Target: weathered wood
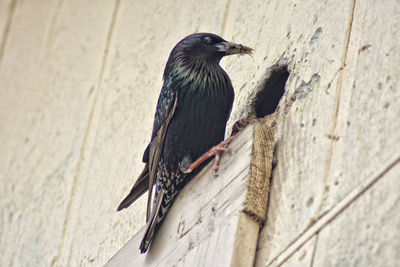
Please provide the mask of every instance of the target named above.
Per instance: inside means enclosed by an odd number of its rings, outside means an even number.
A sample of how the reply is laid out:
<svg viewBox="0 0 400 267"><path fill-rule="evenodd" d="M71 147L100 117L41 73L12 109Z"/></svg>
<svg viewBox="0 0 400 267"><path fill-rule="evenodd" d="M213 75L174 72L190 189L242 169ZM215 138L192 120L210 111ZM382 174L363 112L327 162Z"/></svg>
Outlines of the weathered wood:
<svg viewBox="0 0 400 267"><path fill-rule="evenodd" d="M376 182L377 176L398 160L400 140L399 80L400 4L395 0L387 0L384 5L377 1L300 1L280 0L206 1L200 5L195 1L178 0L170 1L99 1L3 0L0 4L0 141L0 234L1 266L38 265L102 266L144 223L145 201L140 200L122 213L116 213L115 208L142 168L140 159L150 136L155 105L160 88L162 71L171 48L179 39L192 32L211 31L255 48L254 57L224 57L222 64L232 80L236 96L230 124L243 115L249 96L265 81L267 69L278 61L287 64L290 75L279 109L269 120L276 122L275 136L278 165L274 171L267 221L259 240L256 266L275 265L355 265L359 262L372 265L397 264L394 251L398 250L397 207L398 184L391 177L392 187ZM252 261L251 257L233 257L241 250L242 238L252 240L258 224L252 219L262 217L264 202L250 212L229 213L246 201L236 190L246 183L236 181L252 170L244 170L228 187L228 178L206 179L197 186L224 188L224 193L214 199L219 214L212 213L213 205L193 196L190 201L204 207L201 211L187 210L184 216L177 210L169 215L180 228L157 238L180 245L159 265L198 265L214 257L216 265L226 261L240 266ZM234 157L223 160L234 160L230 172L235 172L244 163ZM227 249L218 240L223 236L234 246ZM153 247L152 256L162 250L162 242ZM129 258L136 247L120 250ZM203 218L207 227L199 227L197 218ZM390 175L399 177L399 168L394 168ZM254 247L249 245L243 253L250 254ZM369 187L376 193L364 197ZM199 244L197 248L188 250L189 244ZM183 216L195 219L182 221ZM315 246L315 258L311 252Z"/></svg>
<svg viewBox="0 0 400 267"><path fill-rule="evenodd" d="M389 166L379 170L371 177L365 181L358 187L350 193L342 200L330 210L320 218L317 220L293 242L286 248L281 251L277 256L269 262L265 263L264 266L279 266L283 263L290 259L298 249L306 243L317 234L333 220L338 217L345 211L355 202L366 192L371 188L389 171L395 166L399 164L400 158Z"/></svg>
<svg viewBox="0 0 400 267"><path fill-rule="evenodd" d="M253 266L254 264L255 255L260 227L259 220L260 222L260 218L253 216L249 216L247 212L240 211L236 233L234 234L233 245L232 259L230 265L229 262L223 263L221 262L222 266L233 266L237 267L246 266ZM224 244L231 245L225 241ZM269 189L268 187L266 193L268 194ZM269 177L266 179L269 180ZM209 263L212 264L212 261Z"/></svg>
<svg viewBox="0 0 400 267"><path fill-rule="evenodd" d="M399 157L400 137L400 52L400 31L394 30L399 28L400 22L400 2L395 0L387 0L384 5L374 1L357 1L354 10L354 16L346 58L346 66L344 70L341 85L340 100L338 104L337 125L332 135L337 137L332 146L332 154L328 171L326 185L329 189L321 206L321 214L332 207L350 192L364 181L368 179L378 170L386 167Z"/></svg>
<svg viewBox="0 0 400 267"><path fill-rule="evenodd" d="M2 0L4 1L0 1L0 65L3 56L6 44L7 44L8 36L11 24L15 11L16 1L14 0Z"/></svg>
<svg viewBox="0 0 400 267"><path fill-rule="evenodd" d="M398 13L400 4L392 0L383 6L377 3L357 1L350 12L343 52L341 57L345 65L333 79L330 87L320 88L328 91L326 97L321 90L321 97L329 98L336 95L336 114L329 119L334 123L332 128L319 124L320 118L316 117L315 126L327 132L325 137L332 140L328 146L319 145L321 151L329 152L324 161L320 160L321 152L304 154L304 160L296 159L282 170L279 166L274 174L273 187L267 225L262 231L257 258L257 266L278 265L312 235L317 228L324 229L328 215L333 215L333 211L338 212L355 193L360 193L367 184L375 178L376 173L393 163L399 156L400 134L399 106L400 92L398 88L400 69L394 66L400 66L400 54L394 52L400 45L400 35L389 30L400 24ZM299 178L291 176L281 177L281 173L291 169L299 169ZM305 135L314 136L312 126L304 124ZM307 147L294 146L295 149L285 152L297 154L301 150L307 151ZM321 176L309 171L322 166L325 170ZM309 186L295 189L292 185L296 180ZM281 164L284 155L278 147L278 160ZM296 220L293 215L287 216L288 213L299 213L303 216ZM305 209L314 209L313 216L306 215ZM306 164L309 158L315 159L315 165ZM344 246L350 241L343 237L342 241ZM338 265L354 265L350 262L342 262ZM310 174L304 181L303 172ZM303 222L306 228L297 227ZM278 120L278 136L281 128ZM287 138L282 138L282 143L286 143ZM287 201L290 197L294 201ZM285 241L292 240L291 244ZM275 184L278 188L275 192Z"/></svg>
<svg viewBox="0 0 400 267"><path fill-rule="evenodd" d="M66 264L71 246L77 243L84 243L86 237L73 241L73 237L70 233L71 219L76 210L71 204L77 190L76 181L80 176L79 163L83 160L81 152L85 149L85 137L88 130L107 38L107 30L110 25L114 1L98 1L93 5L79 1L11 1L15 5L0 65L0 138L1 142L0 157L0 229L1 266L37 266L66 265L77 266L78 257L70 264Z"/></svg>
<svg viewBox="0 0 400 267"><path fill-rule="evenodd" d="M319 232L314 261L314 266L376 266L395 267L400 266L400 255L399 251L400 247L400 181L399 177L400 169L400 158L396 165L391 168L380 177L374 186L370 188L346 210L337 216L325 227Z"/></svg>
<svg viewBox="0 0 400 267"><path fill-rule="evenodd" d="M287 65L290 73L280 105L276 113L269 117L276 122L275 140L278 166L274 169L266 225L262 231L258 246L257 263L261 266L278 255L315 221L315 217L320 213L319 206L325 196L325 182L326 162L329 156L329 148L334 141L329 136L334 126L333 118L336 116L337 82L344 64L342 56L345 50L352 10L352 1L326 2L305 1L301 2L285 1L232 1L230 8L230 15L227 21L226 32L227 36L232 35L239 40L246 39L255 40L255 52L253 58L254 63L244 67L237 63L231 58L226 60L227 72L237 73L232 79L234 83L243 84L243 88L236 98L232 114L233 121L242 114L250 93L263 84L268 68L278 62ZM250 29L259 29L252 31L242 29L243 22ZM253 18L247 22L248 17Z"/></svg>
<svg viewBox="0 0 400 267"><path fill-rule="evenodd" d="M313 265L314 254L315 252L315 247L317 240L317 236L315 235L300 247L292 254L290 258L285 261L281 262L274 266L285 267L299 267L326 266L324 265ZM271 267L273 266L268 266Z"/></svg>
<svg viewBox="0 0 400 267"><path fill-rule="evenodd" d="M152 266L156 265L167 266L182 265L189 266L191 262L196 266L253 266L256 246L258 238L260 224L265 218L256 202L260 202L266 208L265 202L268 197L270 167L267 166L272 164L273 144L273 133L271 128L266 126L259 121L248 127L234 140L230 147L233 152L232 156L223 156L218 177L213 177L209 165L184 188L175 201L165 220L156 235L148 254L140 255L138 248L142 237L142 231L138 234L117 254L108 262L107 266ZM265 170L260 170L266 166ZM259 168L256 172L254 168Z"/></svg>

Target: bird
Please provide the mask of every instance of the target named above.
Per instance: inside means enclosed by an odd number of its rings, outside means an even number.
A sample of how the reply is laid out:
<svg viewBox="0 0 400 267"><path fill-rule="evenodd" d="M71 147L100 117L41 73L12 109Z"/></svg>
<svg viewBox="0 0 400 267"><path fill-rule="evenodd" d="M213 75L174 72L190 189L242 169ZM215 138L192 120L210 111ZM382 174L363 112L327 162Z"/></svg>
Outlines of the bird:
<svg viewBox="0 0 400 267"><path fill-rule="evenodd" d="M148 250L152 242L154 236L177 194L209 161L208 159L189 173L184 173L197 158L224 140L226 124L231 112L234 99L234 90L230 79L228 75L219 64L221 59L225 56L237 54L251 54L253 49L243 45L230 42L213 33L195 33L185 37L175 45L170 54L163 73L163 83L156 108L151 139L144 152L142 160L145 166L129 193L118 206L118 211L128 207L148 190L146 221L146 229L139 248L142 254ZM156 187L153 200L153 187ZM217 151L226 151L222 148Z"/></svg>

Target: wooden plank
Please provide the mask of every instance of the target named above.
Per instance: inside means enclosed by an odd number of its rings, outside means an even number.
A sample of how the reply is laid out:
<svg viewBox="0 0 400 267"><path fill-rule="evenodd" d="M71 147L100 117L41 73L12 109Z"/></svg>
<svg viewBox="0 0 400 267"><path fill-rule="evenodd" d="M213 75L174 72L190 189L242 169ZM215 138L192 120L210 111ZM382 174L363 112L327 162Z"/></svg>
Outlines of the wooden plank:
<svg viewBox="0 0 400 267"><path fill-rule="evenodd" d="M75 192L74 182L79 176L79 164L82 150L85 145L85 137L97 87L106 42L107 32L111 19L114 1L98 1L93 5L79 1L16 1L15 11L10 28L0 68L0 138L2 142L0 153L0 208L1 227L0 242L1 255L0 266L33 266L68 265L59 261L64 251L68 255L69 248L65 242L70 217L75 211L71 209L70 202Z"/></svg>
<svg viewBox="0 0 400 267"><path fill-rule="evenodd" d="M333 146L326 186L329 190L321 206L321 214L329 209L379 169L387 166L400 156L399 148L400 144L400 108L398 104L400 100L400 52L400 32L395 30L400 24L400 2L391 0L382 5L373 1L358 1L355 8L347 59L347 66L343 74L342 88L338 112L337 125L331 136L337 136Z"/></svg>
<svg viewBox="0 0 400 267"><path fill-rule="evenodd" d="M232 122L248 112L249 97L256 90L262 87L269 68L276 63L287 64L290 74L286 86L286 91L281 100L279 110L269 118L271 123L276 122L276 153L278 164L274 171L267 220L259 241L256 266L262 266L280 253L314 222L320 211L319 206L325 196L325 180L326 162L329 156L329 146L334 142L329 136L331 130L334 126L334 119L336 115L336 105L339 98L336 91L338 78L344 65L343 54L347 46L349 25L352 12L352 1L327 2L315 1L292 2L294 1L233 1L230 6L225 35L232 36L255 49L253 57L248 65L237 64L233 58L227 58L224 62L228 73L237 73L231 80L238 89L232 114Z"/></svg>
<svg viewBox="0 0 400 267"><path fill-rule="evenodd" d="M293 223L297 225L298 221L285 215L288 207L293 207L295 212L304 212L304 206L314 209L314 213L309 222L310 229L319 224L318 219L334 210L338 207L355 192L364 186L365 182L372 179L377 170L385 168L400 156L396 149L400 144L400 138L397 134L400 130L400 123L398 119L400 112L398 105L393 104L399 101L399 90L397 90L399 81L399 68L393 66L400 65L400 55L395 52L400 46L399 34L391 30L399 25L398 13L400 6L393 0L383 6L376 3L358 1L353 11L348 43L343 55L346 65L337 75L337 79L333 79L330 88L326 87L329 96L336 92L337 102L337 116L332 118L333 124L332 128L318 124L318 117L314 126L328 130L326 137L332 140L329 146L320 146L321 150L330 150L323 164L318 158L319 154L308 153L303 160L288 157L287 162L292 162L303 173L305 169L315 168L317 164L325 168L323 175L317 175L306 178L315 181L309 188L300 188L299 193L305 196L299 204L293 202L292 206L286 199L292 191L284 188L280 194L281 186L287 187L288 183L277 182L279 192L272 189L269 219L276 221L264 228L260 242L260 251L257 265L264 266L269 263L266 259L273 259L275 255L288 255L288 251L292 251L292 243L287 249L279 236L289 234L288 239L295 240L295 245L300 240L306 240L300 228L295 232L284 230L293 228ZM304 124L306 133L311 134L312 125ZM315 165L306 164L308 157L315 158ZM281 252L275 253L273 246L280 247ZM301 195L295 196L293 200L301 201ZM317 199L314 192L319 192Z"/></svg>
<svg viewBox="0 0 400 267"><path fill-rule="evenodd" d="M340 214L330 223L320 231L314 259L314 266L386 266L391 267L400 266L400 198L400 181L399 177L400 171L400 161L399 161L379 179L376 184L367 191L346 210Z"/></svg>
<svg viewBox="0 0 400 267"><path fill-rule="evenodd" d="M271 166L273 147L273 136L271 128L257 122L243 131L230 147L233 152L231 157L223 156L218 177L213 177L209 165L184 188L175 201L165 220L156 235L151 248L147 254L141 255L138 249L142 236L143 231L131 239L125 247L108 262L106 266L143 266L147 265L174 266L195 264L197 266L253 266L256 246L260 224L265 218L255 217L257 210L247 204L267 199L269 183L266 182L255 190L254 181L260 184L261 178L268 181L267 173L259 173L251 172L251 166L259 167L260 154L259 150L263 151L263 163ZM258 138L269 138L263 140L264 146L254 146ZM264 177L253 177L260 174Z"/></svg>
<svg viewBox="0 0 400 267"><path fill-rule="evenodd" d="M396 149L400 144L400 139L397 133L400 129L400 124L397 118L400 111L398 105L391 104L399 101L400 96L399 91L395 89L399 81L399 69L390 66L400 64L400 56L393 52L400 44L399 34L391 34L390 29L399 24L397 13L400 5L393 1L384 6L369 6L376 4L359 2L355 7L352 30L347 53L346 67L343 72L340 99L338 110L337 124L332 133L334 140L332 147L332 155L326 170L325 196L319 204L320 208L319 216L324 215L321 219L316 221L315 226L319 225L326 220L326 216L339 208L357 192L362 192L366 185L372 182L378 172L397 160L399 155ZM314 225L297 239L295 243L305 239ZM373 61L381 63L383 67L378 69L370 68ZM288 255L294 245L293 244L278 257L283 258ZM343 246L349 241L344 239ZM393 25L388 27L382 25ZM386 30L377 31L382 28ZM397 77L392 79L387 77ZM375 85L372 81L377 81ZM365 125L374 125L369 127Z"/></svg>
<svg viewBox="0 0 400 267"><path fill-rule="evenodd" d="M375 184L390 170L400 162L400 158L389 165L389 166L379 170L371 177L358 187L349 194L334 207L325 214L297 238L288 247L283 250L273 259L270 262L264 263L264 266L278 266L287 260L302 246L312 238L316 234L329 224L335 217L339 216L345 210L353 203L358 199Z"/></svg>

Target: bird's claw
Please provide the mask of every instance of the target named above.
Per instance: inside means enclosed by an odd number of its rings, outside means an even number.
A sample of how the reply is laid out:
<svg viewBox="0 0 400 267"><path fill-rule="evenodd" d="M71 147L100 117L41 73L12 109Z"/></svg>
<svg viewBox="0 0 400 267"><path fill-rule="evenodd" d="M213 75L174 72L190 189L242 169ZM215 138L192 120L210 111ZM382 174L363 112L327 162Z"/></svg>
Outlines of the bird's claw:
<svg viewBox="0 0 400 267"><path fill-rule="evenodd" d="M187 174L190 173L201 164L208 159L213 156L215 156L215 157L212 169L213 171L213 175L216 176L219 168L220 159L223 152L227 153L232 156L232 152L231 149L227 147L231 142L233 139L232 137L228 139L213 147L194 162L189 166L190 167L183 172Z"/></svg>
<svg viewBox="0 0 400 267"><path fill-rule="evenodd" d="M222 144L222 146L216 145L218 146L213 147L210 151L211 153L211 150L215 149L215 153L214 151L212 151L213 155L217 156L218 155L222 154L224 152L230 154L228 155L232 155L232 150L226 146L230 145L228 144Z"/></svg>
<svg viewBox="0 0 400 267"><path fill-rule="evenodd" d="M212 150L215 149L215 156L212 169L213 176L218 176L218 173L221 156L223 152L228 153L230 157L232 154L232 150L226 146L230 145L228 144L230 143L225 143L223 142L218 145L212 148Z"/></svg>
<svg viewBox="0 0 400 267"><path fill-rule="evenodd" d="M194 162L189 166L190 167L183 172L187 174L190 173L201 164L208 159L213 156L215 156L214 163L213 162L212 172L214 176L218 176L219 165L222 153L224 152L229 154L231 157L232 153L231 148L228 148L229 144L234 140L241 130L242 130L248 125L256 119L252 117L248 117L250 118L245 118L241 119L235 123L232 129L232 136L227 139L223 141L217 145L213 147Z"/></svg>
<svg viewBox="0 0 400 267"><path fill-rule="evenodd" d="M215 162L217 161L214 161L213 168L212 169L212 173L214 177L217 177L218 176L218 172L219 166L215 166Z"/></svg>

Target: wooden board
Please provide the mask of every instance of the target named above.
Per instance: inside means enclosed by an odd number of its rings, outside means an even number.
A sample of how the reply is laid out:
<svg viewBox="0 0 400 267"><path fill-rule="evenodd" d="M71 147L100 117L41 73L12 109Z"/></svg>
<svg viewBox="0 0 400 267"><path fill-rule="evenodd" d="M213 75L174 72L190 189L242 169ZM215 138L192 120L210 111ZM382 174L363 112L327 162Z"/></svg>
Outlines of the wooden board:
<svg viewBox="0 0 400 267"><path fill-rule="evenodd" d="M231 122L240 117L245 111L249 95L262 86L270 67L276 63L287 64L290 74L286 86L286 91L275 114L270 117L270 122L275 121L277 125L275 135L278 164L274 171L271 189L270 208L268 212L266 225L262 231L258 249L257 262L261 266L278 255L315 221L315 217L320 213L319 204L325 199L325 187L326 163L330 154L329 148L335 141L329 136L335 125L336 107L339 96L336 91L338 81L344 64L343 53L347 47L349 26L353 7L351 1L328 2L296 1L233 1L230 7L230 15L227 21L226 36L232 35L238 40L251 40L248 44L255 49L251 64L242 66L236 62L234 58L227 58L224 63L228 73L237 73L232 79L238 91ZM248 27L241 26L250 23Z"/></svg>
<svg viewBox="0 0 400 267"><path fill-rule="evenodd" d="M85 139L90 123L90 117L96 93L107 37L107 30L110 25L114 1L98 1L93 5L79 1L13 1L15 5L0 68L0 138L2 142L0 152L0 226L1 266L48 266L53 265L66 266L71 243L67 242L72 215L76 210L71 207L77 189L76 182L80 175L81 152L85 149Z"/></svg>
<svg viewBox="0 0 400 267"><path fill-rule="evenodd" d="M400 52L400 32L393 29L398 29L400 24L400 2L391 0L382 5L373 1L362 2L358 1L355 7L352 28L346 62L347 66L343 73L340 100L338 108L337 124L332 136L336 136L337 140L332 144L332 154L328 170L326 185L329 189L321 206L321 214L333 206L355 188L375 174L379 170L392 164L400 155L399 149L400 145L400 93Z"/></svg>
<svg viewBox="0 0 400 267"><path fill-rule="evenodd" d="M265 216L266 204L268 199L269 179L269 172L272 164L273 138L272 130L261 123L257 123L246 128L230 146L233 152L232 156L223 155L218 177L213 177L209 165L183 189L175 201L165 220L156 235L151 248L146 254L140 255L138 248L143 234L143 230L132 238L125 247L112 258L106 266L182 266L253 266L256 246L260 224L265 218L259 216ZM265 203L262 208L252 203ZM265 146L255 146L260 140ZM260 172L254 171L254 168L264 170Z"/></svg>
<svg viewBox="0 0 400 267"><path fill-rule="evenodd" d="M400 195L400 159L397 164L389 169L377 181L375 185L369 189L346 210L335 218L325 227L319 232L314 261L314 266L382 266L393 267L400 266Z"/></svg>
<svg viewBox="0 0 400 267"><path fill-rule="evenodd" d="M298 143L283 154L278 150L278 160L282 163L282 157L289 155L288 164L283 170L278 167L273 180L271 196L271 203L268 216L269 220L262 231L257 258L257 266L265 266L273 263L279 265L282 259L289 256L300 244L309 238L315 225L322 227L321 223L326 223L326 216L348 204L354 194L361 194L367 185L373 183L377 176L398 159L400 123L398 119L400 112L399 106L400 92L398 88L400 74L398 66L400 65L400 54L395 52L400 46L400 38L397 32L391 33L400 23L398 15L400 5L394 1L388 2L386 6L358 1L352 10L347 32L347 43L341 57L346 66L340 71L329 89L329 94L322 97L329 98L334 94L336 98L336 113L330 119L332 128L319 124L320 119L316 118L315 126L326 132L325 137L331 140L328 145L318 145L320 151L328 152L323 159L320 152L303 154L304 160L291 156L308 151L308 147L299 147ZM313 136L313 127L305 123L304 132L305 136ZM286 172L292 169L298 169L298 176L291 176ZM309 171L321 167L325 170L321 175ZM308 187L291 188L297 181ZM290 131L291 125L285 129L278 126L278 130ZM305 210L312 209L314 216L308 215ZM300 217L296 219L287 213L294 214L299 213ZM303 134L291 135L296 137L296 143ZM282 143L285 143L292 138L282 138ZM349 241L343 237L343 247ZM313 160L314 164L307 164L309 158ZM339 265L353 265L343 262ZM304 172L310 176L303 177ZM311 139L309 145L314 146Z"/></svg>
<svg viewBox="0 0 400 267"><path fill-rule="evenodd" d="M290 76L279 110L269 118L277 123L275 135L278 165L274 172L268 221L261 234L256 265L295 265L299 256L299 264L325 263L325 257L333 257L321 250L333 245L323 233L326 227L333 234L340 234L339 228L346 228L346 219L333 227L328 224L337 217L398 161L400 140L399 80L400 48L400 4L394 0L388 0L384 5L370 1L269 1L257 0L204 2L180 0L168 1L61 1L3 0L0 4L0 140L0 226L0 265L71 266L101 266L111 258L144 223L145 198L120 214L114 210L142 169L141 155L149 139L156 100L161 86L162 71L171 48L182 37L195 31L209 31L252 47L256 50L252 57L226 57L221 62L233 81L236 97L230 124L245 114L249 98L264 82L269 68L277 62L288 65ZM209 255L225 257L224 251L209 252L197 237L210 233L195 227L194 221L184 221L195 234L182 236L182 242L198 242L200 250L187 250L184 243L185 257L172 253L179 264L196 265L196 261L206 262ZM380 214L388 223L383 232L385 239L363 230L368 239L358 239L362 251L384 257L395 258L384 246L394 249L399 246L387 235L396 227L385 214ZM208 225L249 230L238 226L249 218L241 213ZM357 215L374 225L374 231L386 223L353 210ZM312 260L308 250L319 242L316 236L320 231L323 246ZM398 190L394 187L381 191L388 196L395 195ZM230 239L233 245L230 249L231 256L241 246ZM222 228L218 228L220 235L236 238ZM216 247L219 241L214 235L210 246ZM371 207L390 212L374 202ZM376 241L372 248L363 246L371 240ZM231 257L231 263L249 258ZM343 253L342 245L337 246L334 253ZM120 251L130 255L131 248ZM308 251L302 258L302 248ZM390 207L392 202L381 200ZM370 208L360 205L358 209Z"/></svg>

